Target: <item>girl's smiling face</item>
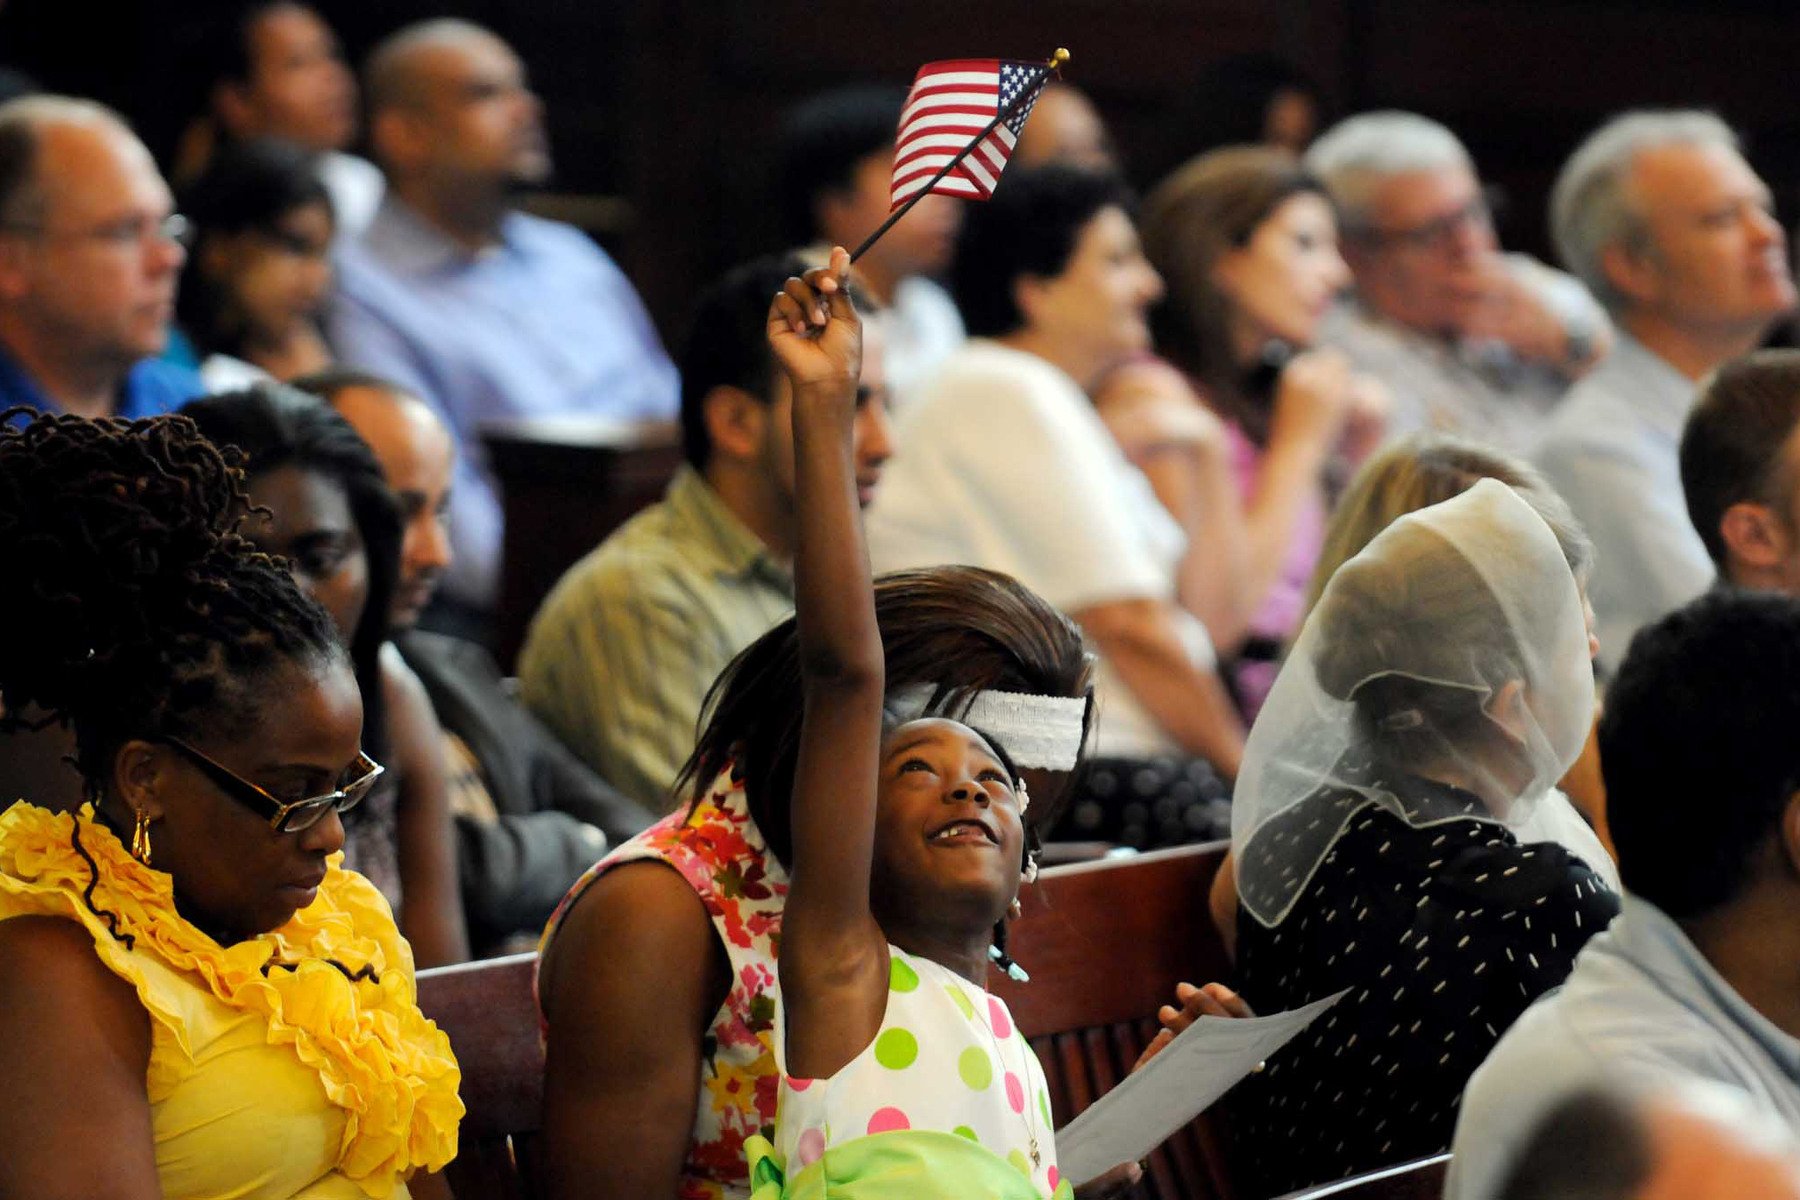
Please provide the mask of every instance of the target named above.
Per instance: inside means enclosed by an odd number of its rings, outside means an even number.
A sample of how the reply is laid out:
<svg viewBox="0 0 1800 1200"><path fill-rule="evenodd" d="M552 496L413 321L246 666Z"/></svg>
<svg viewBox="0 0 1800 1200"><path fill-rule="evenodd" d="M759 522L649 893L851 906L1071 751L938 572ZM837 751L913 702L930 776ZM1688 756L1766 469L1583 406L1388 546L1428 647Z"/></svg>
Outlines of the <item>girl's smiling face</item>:
<svg viewBox="0 0 1800 1200"><path fill-rule="evenodd" d="M872 905L877 920L893 941L896 931L917 931L929 937L987 931L1007 913L1021 883L1025 842L1022 814L1012 772L997 750L980 734L956 721L928 717L903 724L883 740L872 883Z"/></svg>

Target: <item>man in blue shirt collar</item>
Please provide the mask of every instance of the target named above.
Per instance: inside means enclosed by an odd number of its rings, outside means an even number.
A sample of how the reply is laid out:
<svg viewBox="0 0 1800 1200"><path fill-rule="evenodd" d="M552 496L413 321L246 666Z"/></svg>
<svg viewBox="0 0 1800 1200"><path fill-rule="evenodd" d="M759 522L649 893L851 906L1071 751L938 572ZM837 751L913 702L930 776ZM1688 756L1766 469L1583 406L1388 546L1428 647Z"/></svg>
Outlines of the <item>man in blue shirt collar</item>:
<svg viewBox="0 0 1800 1200"><path fill-rule="evenodd" d="M186 223L173 212L172 198L149 153L116 114L93 102L41 94L0 104L0 409L16 405L86 416L142 417L167 412L204 390L196 374L155 360L167 341L178 276L186 256L182 243Z"/></svg>
<svg viewBox="0 0 1800 1200"><path fill-rule="evenodd" d="M343 361L380 375L424 399L443 415L459 446L450 522L455 555L443 591L456 606L477 614L493 609L501 555L501 508L479 429L495 420L577 416L629 420L674 418L678 393L677 374L629 280L590 240L572 227L523 215L513 207L519 189L543 183L551 169L540 103L529 89L519 59L504 42L479 26L456 20L434 20L402 30L372 52L365 79L372 146L387 176L389 192L367 233L343 248L330 332Z"/></svg>

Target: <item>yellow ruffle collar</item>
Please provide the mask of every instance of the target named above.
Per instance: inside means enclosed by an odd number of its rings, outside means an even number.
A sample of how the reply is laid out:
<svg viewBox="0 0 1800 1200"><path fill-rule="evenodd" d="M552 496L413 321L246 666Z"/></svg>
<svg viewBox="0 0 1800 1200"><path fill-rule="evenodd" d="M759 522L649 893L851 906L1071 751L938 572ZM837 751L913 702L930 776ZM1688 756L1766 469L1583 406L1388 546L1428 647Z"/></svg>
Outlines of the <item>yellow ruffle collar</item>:
<svg viewBox="0 0 1800 1200"><path fill-rule="evenodd" d="M385 1200L414 1169L436 1170L454 1158L463 1105L458 1096L460 1074L447 1038L417 1007L412 955L380 893L362 877L341 869L341 854L333 857L316 900L275 931L224 948L177 913L170 876L141 865L86 805L78 815L56 813L21 802L0 814L0 916L38 913L72 918L87 926L107 967L133 984L153 1016L188 1051L180 1012L148 989L133 956L146 953L203 984L222 1003L263 1017L269 1045L290 1046L300 1061L317 1072L330 1101L348 1114L337 1170L373 1198ZM153 1055L148 1085L152 1103L168 1093L178 1075ZM99 867L90 906L82 896L96 877L81 850Z"/></svg>

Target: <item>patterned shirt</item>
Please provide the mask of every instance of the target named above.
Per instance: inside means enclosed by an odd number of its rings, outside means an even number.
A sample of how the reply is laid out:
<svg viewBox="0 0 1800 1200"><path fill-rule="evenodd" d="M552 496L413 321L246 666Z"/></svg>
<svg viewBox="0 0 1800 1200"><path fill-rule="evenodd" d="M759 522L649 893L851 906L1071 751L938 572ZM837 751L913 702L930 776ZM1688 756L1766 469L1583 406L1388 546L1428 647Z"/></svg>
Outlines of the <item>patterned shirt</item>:
<svg viewBox="0 0 1800 1200"><path fill-rule="evenodd" d="M788 881L780 862L770 854L746 806L742 784L728 769L692 809L677 811L614 851L580 878L551 917L540 946L547 948L568 909L599 876L623 863L649 860L664 861L685 879L703 902L730 963L732 986L705 1037L706 1056L700 1064L701 1087L691 1142L678 1193L679 1200L735 1200L749 1195L744 1143L751 1135L772 1136L781 1079L774 1052L775 1018L780 993L775 952Z"/></svg>
<svg viewBox="0 0 1800 1200"><path fill-rule="evenodd" d="M661 502L634 517L563 576L534 620L518 663L525 706L604 779L654 811L668 811L675 802L670 787L694 747L696 726L705 694L731 658L794 610L792 567L777 560L694 470L682 467Z"/></svg>
<svg viewBox="0 0 1800 1200"><path fill-rule="evenodd" d="M1335 822L1344 829L1281 921L1270 928L1240 909L1238 963L1242 995L1259 1012L1283 1011L1350 988L1332 1012L1276 1053L1234 1092L1232 1117L1252 1195L1274 1195L1442 1151L1450 1142L1460 1095L1469 1076L1530 1001L1562 982L1582 945L1617 915L1618 897L1582 860L1554 842L1520 845L1469 792L1410 778L1392 786L1417 827L1357 791L1325 789L1262 826L1245 847L1245 856L1264 852L1258 841L1269 837L1274 849L1302 823ZM1280 897L1263 897L1262 908L1273 911Z"/></svg>

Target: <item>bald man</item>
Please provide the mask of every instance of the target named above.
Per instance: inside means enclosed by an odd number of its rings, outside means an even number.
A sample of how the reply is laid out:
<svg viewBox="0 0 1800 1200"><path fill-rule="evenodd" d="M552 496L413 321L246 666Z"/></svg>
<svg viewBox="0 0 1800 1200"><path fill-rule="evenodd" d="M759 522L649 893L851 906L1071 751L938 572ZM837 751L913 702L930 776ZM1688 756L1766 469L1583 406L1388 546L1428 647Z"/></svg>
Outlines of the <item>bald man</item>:
<svg viewBox="0 0 1800 1200"><path fill-rule="evenodd" d="M93 102L40 94L0 104L0 409L16 405L88 416L142 417L169 411L204 391L197 374L156 360L166 344L180 270L185 260L185 223L174 214L171 194L147 150L115 113Z"/></svg>
<svg viewBox="0 0 1800 1200"><path fill-rule="evenodd" d="M454 556L443 590L460 628L480 628L497 599L503 525L496 486L478 431L487 422L524 418L586 416L617 419L672 419L677 409L677 374L630 282L600 249L573 227L527 216L514 208L519 190L543 184L552 171L539 100L529 89L521 61L501 39L479 26L456 20L434 20L402 29L371 54L365 81L372 149L387 178L388 193L371 226L342 253L330 332L344 362L387 378L425 400L446 421L458 451L450 524Z"/></svg>
<svg viewBox="0 0 1800 1200"><path fill-rule="evenodd" d="M529 947L569 885L611 846L634 836L654 820L654 815L605 784L512 698L495 663L481 646L414 628L453 556L447 526L455 450L446 428L426 403L378 376L338 368L299 380L296 385L331 404L370 446L398 503L403 523L400 575L390 618L396 647L424 685L444 734L446 766L457 830L460 884L472 945L479 954Z"/></svg>

